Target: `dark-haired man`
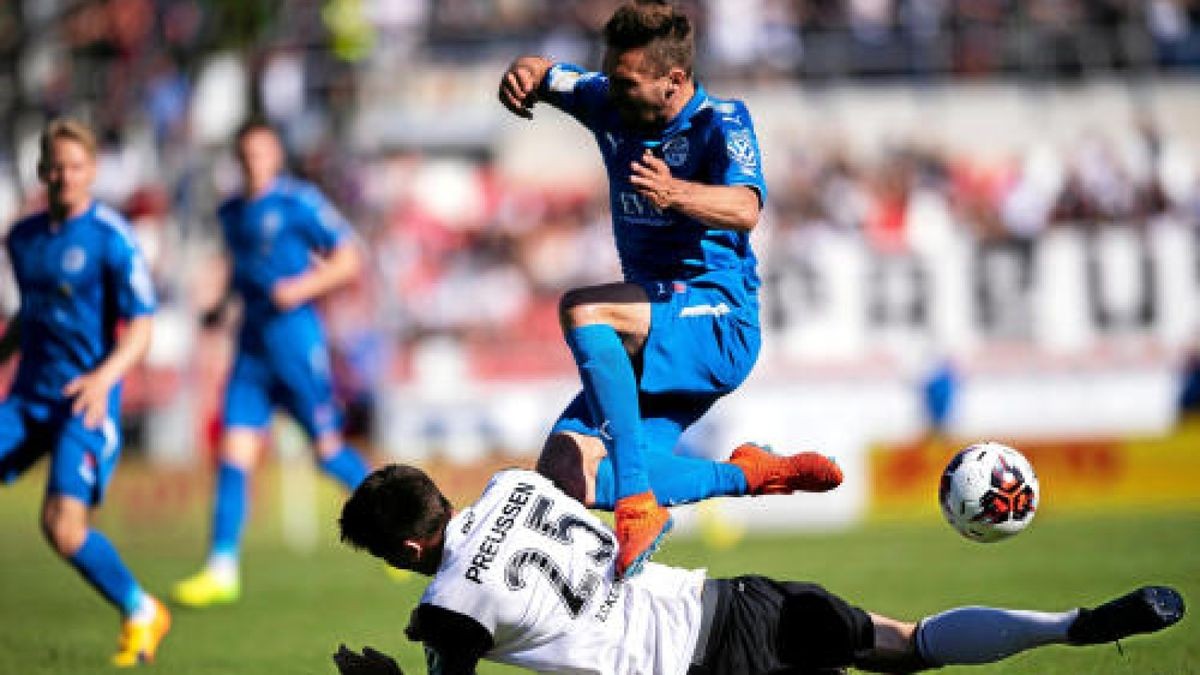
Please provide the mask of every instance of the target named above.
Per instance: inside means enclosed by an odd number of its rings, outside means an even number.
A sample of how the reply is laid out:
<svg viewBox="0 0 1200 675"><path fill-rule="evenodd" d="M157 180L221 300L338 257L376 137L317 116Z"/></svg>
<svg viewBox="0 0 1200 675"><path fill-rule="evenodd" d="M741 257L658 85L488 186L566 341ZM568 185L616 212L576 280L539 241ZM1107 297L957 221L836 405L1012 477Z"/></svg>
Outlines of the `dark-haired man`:
<svg viewBox="0 0 1200 675"><path fill-rule="evenodd" d="M672 524L664 506L720 495L770 494L833 489L843 478L834 462L814 452L779 458L751 443L737 449L729 462L709 462L672 454L681 433L748 376L760 350L758 279L750 238L766 195L757 140L749 114L742 101L713 98L693 78L694 37L689 19L669 3L643 0L619 6L604 28L605 49L602 73L534 56L517 58L502 77L498 97L513 114L530 119L534 102L545 101L573 116L594 134L608 171L614 235L625 281L571 290L560 301L560 322L582 378L583 390L561 415L543 449L538 468L586 504L615 511L618 574L635 574Z"/></svg>
<svg viewBox="0 0 1200 675"><path fill-rule="evenodd" d="M1142 588L1095 608L1053 612L962 607L927 617L916 624L887 618L855 607L815 583L777 582L760 576L708 580L704 573L648 563L640 575L619 581L615 575L615 536L597 517L538 473L511 469L496 474L477 501L457 515L429 476L414 467L391 465L371 473L344 505L340 520L342 540L396 566L433 577L411 619L407 635L425 644L430 674L468 675L482 658L545 673L736 675L832 673L849 666L876 672L911 672L944 665L994 662L1030 648L1051 644L1091 645L1166 628L1184 616L1183 600L1175 590L1157 586ZM333 658L344 675L398 675L401 671L388 657L367 648L361 655L342 647Z"/></svg>
<svg viewBox="0 0 1200 675"><path fill-rule="evenodd" d="M172 597L180 603L194 608L233 602L240 597L240 550L247 509L249 475L257 461L274 406L284 407L310 436L320 469L351 490L367 475L368 467L358 452L345 443L341 431L341 412L334 396L326 337L313 302L352 280L360 272L360 256L349 224L315 186L283 174L285 154L276 130L261 121L251 120L238 133L234 143L244 179L243 192L220 205L218 215L232 266L230 287L241 296L243 308L237 355L226 388L221 445L208 558L203 570L175 585Z"/></svg>

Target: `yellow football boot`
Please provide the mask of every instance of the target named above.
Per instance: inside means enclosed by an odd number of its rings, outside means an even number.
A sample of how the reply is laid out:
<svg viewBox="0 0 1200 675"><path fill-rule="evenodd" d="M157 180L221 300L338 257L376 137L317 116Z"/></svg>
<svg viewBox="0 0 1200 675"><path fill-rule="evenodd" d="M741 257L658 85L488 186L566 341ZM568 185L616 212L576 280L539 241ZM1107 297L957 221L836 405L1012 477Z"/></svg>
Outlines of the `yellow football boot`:
<svg viewBox="0 0 1200 675"><path fill-rule="evenodd" d="M220 604L229 604L237 601L240 597L240 582L236 576L231 579L223 578L215 574L210 569L206 568L198 573L177 583L172 590L172 599L181 605L191 608L202 608Z"/></svg>
<svg viewBox="0 0 1200 675"><path fill-rule="evenodd" d="M112 659L112 664L117 667L132 667L153 662L158 648L170 627L171 619L169 611L157 599L150 597L150 601L154 607L154 613L151 619L142 621L126 620L122 623L117 652Z"/></svg>

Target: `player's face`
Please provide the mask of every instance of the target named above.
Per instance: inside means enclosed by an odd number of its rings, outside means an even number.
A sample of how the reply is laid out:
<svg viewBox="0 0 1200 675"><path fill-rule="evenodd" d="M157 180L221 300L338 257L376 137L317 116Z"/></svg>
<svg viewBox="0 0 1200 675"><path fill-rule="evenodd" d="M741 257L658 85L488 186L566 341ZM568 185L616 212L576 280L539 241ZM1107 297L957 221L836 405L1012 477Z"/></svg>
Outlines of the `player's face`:
<svg viewBox="0 0 1200 675"><path fill-rule="evenodd" d="M40 178L47 188L48 200L53 208L72 213L86 206L91 201L91 189L96 176L96 164L95 159L84 145L73 139L61 137L53 140L48 155L42 158L40 169Z"/></svg>
<svg viewBox="0 0 1200 675"><path fill-rule="evenodd" d="M648 61L644 47L624 50L607 50L604 59L604 71L609 79L609 97L624 122L635 128L661 128L669 122L671 97L677 88L677 68L662 74Z"/></svg>
<svg viewBox="0 0 1200 675"><path fill-rule="evenodd" d="M279 140L272 131L265 129L256 129L247 133L240 139L237 149L238 160L243 171L247 192L253 195L261 193L268 187L283 168L283 152Z"/></svg>

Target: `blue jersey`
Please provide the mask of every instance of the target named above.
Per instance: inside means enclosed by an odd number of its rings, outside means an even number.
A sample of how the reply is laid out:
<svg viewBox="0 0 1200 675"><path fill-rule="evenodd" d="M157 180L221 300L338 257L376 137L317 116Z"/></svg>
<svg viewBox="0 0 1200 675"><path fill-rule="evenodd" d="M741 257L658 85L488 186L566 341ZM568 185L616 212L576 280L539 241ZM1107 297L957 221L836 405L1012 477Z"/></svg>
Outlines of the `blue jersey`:
<svg viewBox="0 0 1200 675"><path fill-rule="evenodd" d="M759 283L748 233L714 229L675 210L659 210L630 184L630 164L650 149L667 163L674 177L710 185L744 185L756 190L761 203L767 196L758 144L748 112L742 101L711 98L699 84L693 97L667 127L650 135L627 128L608 99L609 79L600 72L588 72L571 64L555 64L540 85L539 97L576 118L595 135L606 166L610 188L610 205L616 244L625 280L643 285L707 275L740 277L749 291L757 288Z"/></svg>
<svg viewBox="0 0 1200 675"><path fill-rule="evenodd" d="M280 311L272 301L271 291L279 281L306 272L313 264L312 253L326 254L350 237L349 224L315 186L295 178L279 177L264 194L252 200L238 195L219 206L218 215L233 266L232 285L244 300L244 315L240 341L242 347L262 352L273 340L290 334L293 339L302 334L310 334L309 339L322 340L316 313L310 303L286 312Z"/></svg>
<svg viewBox="0 0 1200 675"><path fill-rule="evenodd" d="M145 262L133 238L127 221L111 207L94 201L84 214L55 225L46 211L26 218L14 225L5 241L22 299L19 312L21 360L13 387L14 394L51 401L63 400L62 389L72 379L93 370L108 356L114 345L118 321L152 313L156 307L153 287Z"/></svg>

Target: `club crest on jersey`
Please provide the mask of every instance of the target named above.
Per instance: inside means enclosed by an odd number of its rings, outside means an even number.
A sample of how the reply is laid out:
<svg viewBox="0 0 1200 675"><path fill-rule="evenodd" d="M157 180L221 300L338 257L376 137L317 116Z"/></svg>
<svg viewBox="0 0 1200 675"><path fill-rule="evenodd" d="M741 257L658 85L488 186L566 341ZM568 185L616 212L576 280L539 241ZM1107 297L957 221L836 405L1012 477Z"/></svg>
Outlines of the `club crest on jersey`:
<svg viewBox="0 0 1200 675"><path fill-rule="evenodd" d="M726 147L731 159L745 169L755 169L758 164L758 153L751 132L747 129L739 129L728 132Z"/></svg>
<svg viewBox="0 0 1200 675"><path fill-rule="evenodd" d="M690 149L688 139L682 136L677 136L666 141L662 147L662 151L664 160L671 168L677 168L683 165L687 161L688 155Z"/></svg>
<svg viewBox="0 0 1200 675"><path fill-rule="evenodd" d="M72 246L65 250L62 256L61 263L63 271L70 274L74 274L80 272L86 264L87 256L83 248L79 246Z"/></svg>
<svg viewBox="0 0 1200 675"><path fill-rule="evenodd" d="M261 225L262 236L265 238L273 238L280 228L282 224L282 217L280 213L276 211L269 211L262 216Z"/></svg>

